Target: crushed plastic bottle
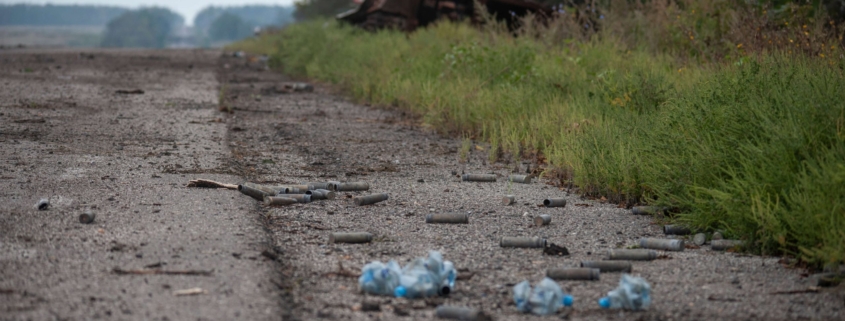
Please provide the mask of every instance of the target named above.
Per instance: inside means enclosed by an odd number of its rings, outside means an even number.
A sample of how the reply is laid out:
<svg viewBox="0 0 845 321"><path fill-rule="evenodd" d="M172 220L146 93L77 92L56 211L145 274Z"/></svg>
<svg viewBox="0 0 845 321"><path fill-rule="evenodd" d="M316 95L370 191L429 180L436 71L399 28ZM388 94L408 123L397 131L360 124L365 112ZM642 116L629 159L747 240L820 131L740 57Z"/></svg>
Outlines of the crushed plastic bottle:
<svg viewBox="0 0 845 321"><path fill-rule="evenodd" d="M401 269L396 261L391 261L386 265L377 261L365 265L359 278L359 286L361 290L367 293L379 295L393 295L397 297L416 298L429 297L439 295L448 295L454 289L457 273L452 262L443 260L442 255L436 251L430 251L428 258L417 258Z"/></svg>
<svg viewBox="0 0 845 321"><path fill-rule="evenodd" d="M514 300L517 307L518 311L526 313L530 312L539 315L548 315L555 314L562 306L571 307L573 302L573 296L565 294L555 281L549 278L545 278L532 289L528 281L524 281L518 284L514 288Z"/></svg>
<svg viewBox="0 0 845 321"><path fill-rule="evenodd" d="M368 264L363 267L361 276L359 278L359 288L363 291L367 293L379 295L392 295L395 288L399 285L401 270L397 262L391 260L386 265L378 261L373 262Z"/></svg>
<svg viewBox="0 0 845 321"><path fill-rule="evenodd" d="M633 277L624 273L620 281L619 287L609 292L607 296L602 298L598 302L600 307L605 308L635 310L643 310L647 309L651 301L650 294L651 288L645 279L638 277Z"/></svg>

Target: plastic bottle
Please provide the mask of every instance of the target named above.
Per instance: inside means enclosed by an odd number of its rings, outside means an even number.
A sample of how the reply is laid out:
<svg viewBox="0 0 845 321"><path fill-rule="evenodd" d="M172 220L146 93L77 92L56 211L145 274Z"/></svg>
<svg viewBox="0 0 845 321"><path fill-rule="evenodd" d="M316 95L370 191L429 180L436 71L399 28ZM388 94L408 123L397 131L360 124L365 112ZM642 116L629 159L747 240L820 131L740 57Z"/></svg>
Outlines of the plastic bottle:
<svg viewBox="0 0 845 321"><path fill-rule="evenodd" d="M545 278L532 289L527 281L523 281L514 287L514 300L518 310L522 312L529 312L539 315L550 315L555 313L563 306L571 306L573 302L573 296L565 294L555 281L549 278Z"/></svg>
<svg viewBox="0 0 845 321"><path fill-rule="evenodd" d="M650 293L651 288L645 279L624 274L620 281L619 287L612 291L608 292L608 296L599 299L598 303L601 308L605 308L635 310L643 310L647 309L651 302Z"/></svg>
<svg viewBox="0 0 845 321"><path fill-rule="evenodd" d="M400 283L400 278L401 270L397 262L391 260L386 265L378 261L373 262L368 264L363 267L361 276L359 278L359 287L362 291L370 294L383 295L390 295L394 294L394 289L398 287Z"/></svg>
<svg viewBox="0 0 845 321"><path fill-rule="evenodd" d="M448 295L454 289L457 273L452 262L443 260L442 255L436 251L430 251L428 258L418 258L413 261L402 269L399 285L395 289L393 294L397 297L415 298L435 296L436 295Z"/></svg>

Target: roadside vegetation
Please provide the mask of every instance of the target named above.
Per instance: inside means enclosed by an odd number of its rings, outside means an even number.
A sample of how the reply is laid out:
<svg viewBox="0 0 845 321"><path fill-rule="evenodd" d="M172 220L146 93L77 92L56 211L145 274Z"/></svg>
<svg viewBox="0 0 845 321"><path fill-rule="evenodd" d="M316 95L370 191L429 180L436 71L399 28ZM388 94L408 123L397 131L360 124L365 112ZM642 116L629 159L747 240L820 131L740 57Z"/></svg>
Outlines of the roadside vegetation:
<svg viewBox="0 0 845 321"><path fill-rule="evenodd" d="M489 159L506 161L531 155L548 164L546 175L577 186L586 194L628 206L638 203L668 206L676 215L671 219L702 231L724 230L728 236L748 240L751 250L763 254L792 254L815 266L845 260L845 57L843 49L843 30L836 12L825 10L824 2L807 5L778 0L757 6L723 0L630 2L614 0L597 9L564 7L555 20L543 25L526 18L521 28L513 33L489 16L480 28L464 24L444 23L409 34L391 31L367 32L322 19L290 26L282 32L236 45L242 49L270 54L272 66L283 72L339 85L360 101L410 111L419 116L422 124L445 133L490 143Z"/></svg>

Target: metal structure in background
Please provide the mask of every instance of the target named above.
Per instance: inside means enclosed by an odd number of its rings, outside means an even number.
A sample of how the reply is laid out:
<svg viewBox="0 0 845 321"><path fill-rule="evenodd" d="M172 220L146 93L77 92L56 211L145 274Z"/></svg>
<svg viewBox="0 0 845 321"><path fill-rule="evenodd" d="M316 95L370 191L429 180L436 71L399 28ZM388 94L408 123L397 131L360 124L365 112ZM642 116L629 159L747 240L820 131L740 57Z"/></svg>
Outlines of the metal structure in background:
<svg viewBox="0 0 845 321"><path fill-rule="evenodd" d="M368 30L375 30L385 28L393 28L407 31L411 31L419 27L424 27L431 23L440 19L446 19L457 21L468 18L474 22L477 22L473 0L364 0L357 8L338 15L338 19L361 27ZM518 19L529 13L550 16L552 12L551 8L531 0L477 0L480 4L484 5L489 13L498 19L505 20L510 28L514 27Z"/></svg>

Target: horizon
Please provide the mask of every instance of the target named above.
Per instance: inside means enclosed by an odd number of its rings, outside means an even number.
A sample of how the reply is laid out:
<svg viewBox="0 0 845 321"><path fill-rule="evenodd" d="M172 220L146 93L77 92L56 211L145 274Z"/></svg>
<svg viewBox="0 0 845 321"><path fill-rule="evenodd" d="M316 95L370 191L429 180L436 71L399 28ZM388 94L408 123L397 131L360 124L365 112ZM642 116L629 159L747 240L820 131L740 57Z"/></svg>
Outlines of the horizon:
<svg viewBox="0 0 845 321"><path fill-rule="evenodd" d="M136 9L146 7L161 7L169 9L179 14L184 17L186 26L193 26L194 20L197 14L203 9L210 6L221 7L225 7L255 5L268 5L289 6L293 5L294 0L250 0L246 1L232 0L189 0L176 2L163 0L61 0L39 1L16 1L0 0L0 4L7 5L16 5L20 4L37 5L92 5L124 7L130 9Z"/></svg>

